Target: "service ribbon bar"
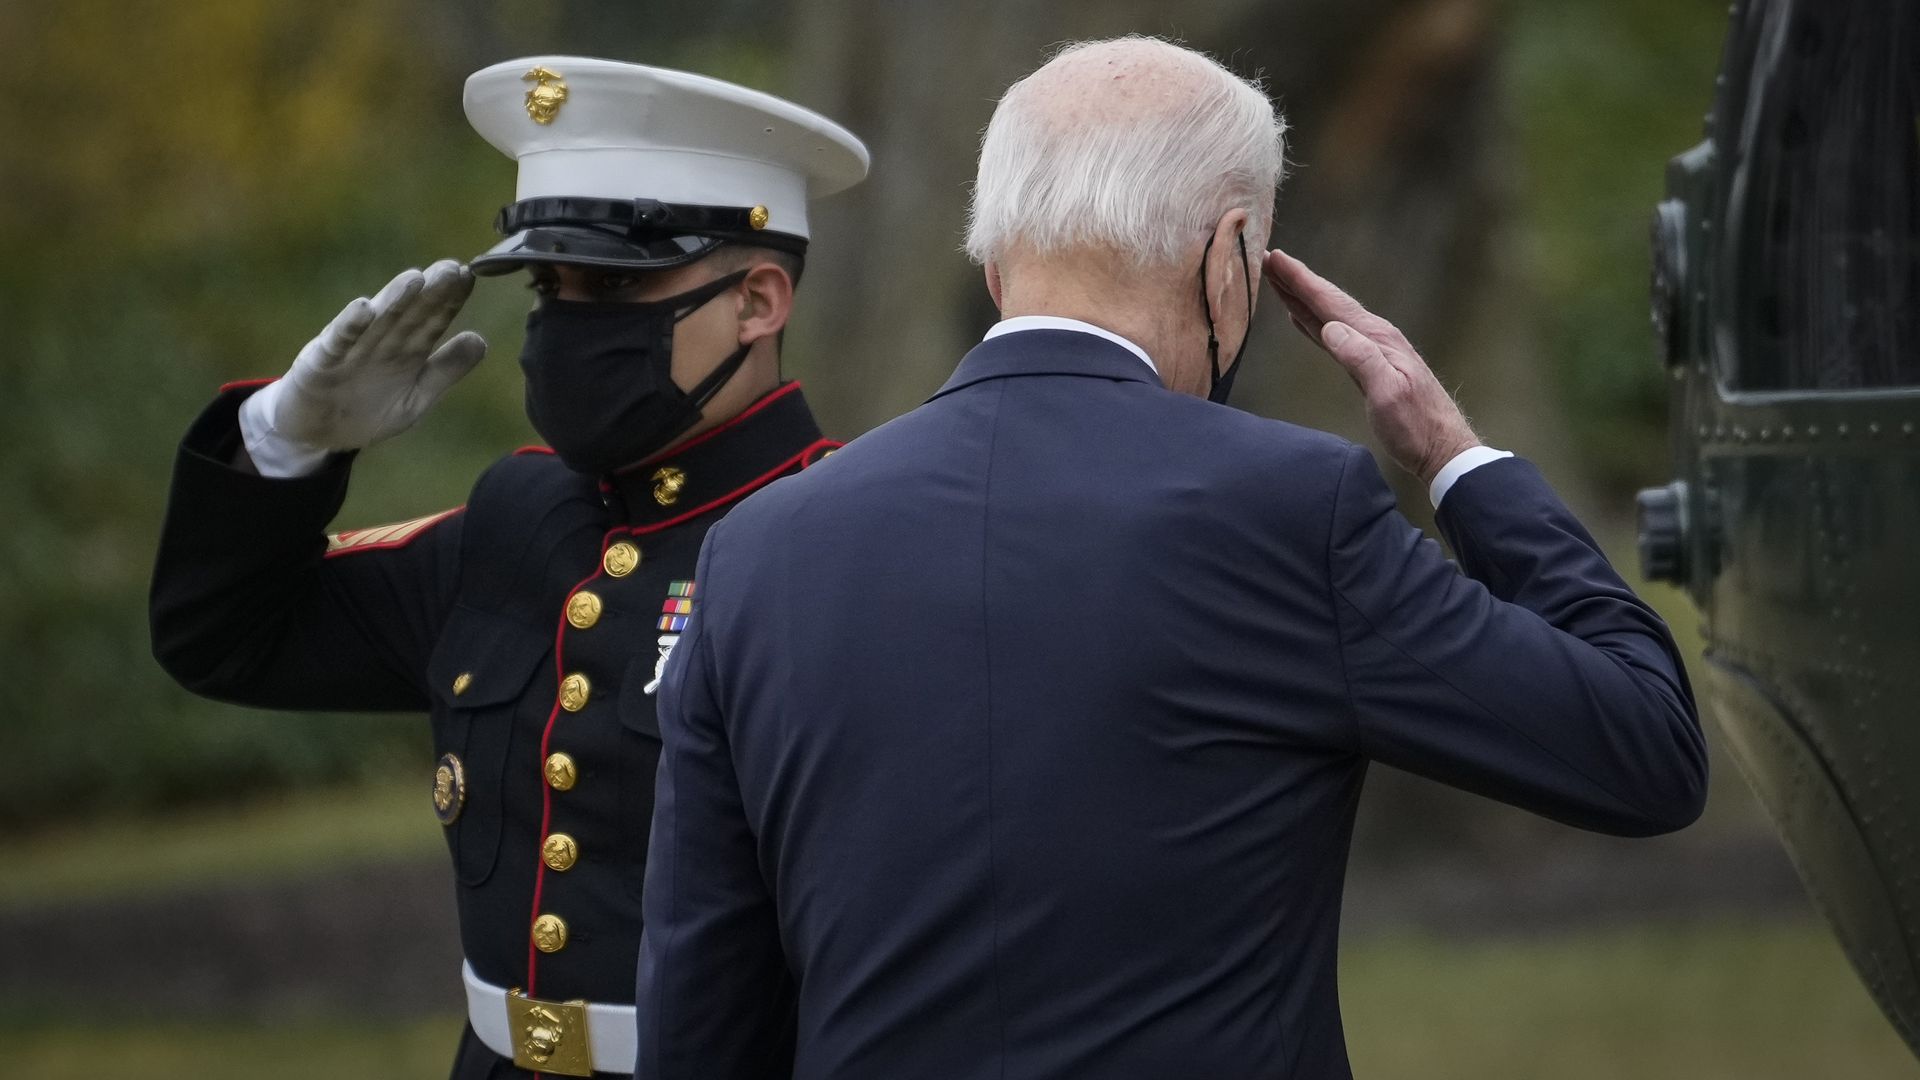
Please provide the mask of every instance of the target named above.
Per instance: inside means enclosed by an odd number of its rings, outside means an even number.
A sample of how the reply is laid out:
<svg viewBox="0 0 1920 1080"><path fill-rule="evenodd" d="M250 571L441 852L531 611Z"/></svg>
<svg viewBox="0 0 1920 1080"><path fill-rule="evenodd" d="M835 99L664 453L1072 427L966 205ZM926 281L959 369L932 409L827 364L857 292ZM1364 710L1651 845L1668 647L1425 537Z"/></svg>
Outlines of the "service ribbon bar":
<svg viewBox="0 0 1920 1080"><path fill-rule="evenodd" d="M693 610L693 597L695 585L694 581L674 581L669 584L668 596L663 605L663 613L657 624L659 630L667 632L679 632L683 630Z"/></svg>

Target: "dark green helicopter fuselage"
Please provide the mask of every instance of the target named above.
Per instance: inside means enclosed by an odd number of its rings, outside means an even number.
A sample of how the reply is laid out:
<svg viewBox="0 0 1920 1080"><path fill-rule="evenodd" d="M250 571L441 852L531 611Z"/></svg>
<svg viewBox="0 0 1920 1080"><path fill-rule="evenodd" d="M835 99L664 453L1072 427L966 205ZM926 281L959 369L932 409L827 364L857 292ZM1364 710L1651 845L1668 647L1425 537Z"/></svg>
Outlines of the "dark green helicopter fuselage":
<svg viewBox="0 0 1920 1080"><path fill-rule="evenodd" d="M1641 555L1646 576L1682 584L1701 611L1707 654L1701 694L1746 778L1767 807L1807 887L1870 990L1908 1044L1920 1053L1920 5L1910 0L1749 0L1736 4L1705 142L1675 159L1655 222L1654 320L1671 386L1676 482L1641 494Z"/></svg>

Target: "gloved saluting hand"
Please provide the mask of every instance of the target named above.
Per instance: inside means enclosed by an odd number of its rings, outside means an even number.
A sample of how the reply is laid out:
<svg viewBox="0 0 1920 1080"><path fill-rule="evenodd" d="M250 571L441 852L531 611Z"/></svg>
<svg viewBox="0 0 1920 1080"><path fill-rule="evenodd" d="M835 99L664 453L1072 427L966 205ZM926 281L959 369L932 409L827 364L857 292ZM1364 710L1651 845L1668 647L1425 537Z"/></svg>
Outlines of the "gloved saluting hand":
<svg viewBox="0 0 1920 1080"><path fill-rule="evenodd" d="M317 470L330 452L363 448L404 431L485 356L486 342L478 333L464 332L433 348L473 289L473 272L455 260L441 260L423 270L409 269L397 276L371 299L355 299L315 338L304 347L285 376L255 393L240 406L239 424L247 451L259 473L272 477L302 476Z"/></svg>

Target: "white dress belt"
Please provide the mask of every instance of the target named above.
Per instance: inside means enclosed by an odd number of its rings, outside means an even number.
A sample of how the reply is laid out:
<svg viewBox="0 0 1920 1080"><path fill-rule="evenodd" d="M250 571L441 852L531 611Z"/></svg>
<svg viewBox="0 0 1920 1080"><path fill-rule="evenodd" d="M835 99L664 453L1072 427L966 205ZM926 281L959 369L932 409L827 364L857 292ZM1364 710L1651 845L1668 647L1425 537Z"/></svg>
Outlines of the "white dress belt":
<svg viewBox="0 0 1920 1080"><path fill-rule="evenodd" d="M588 1037L595 1071L630 1075L637 1058L636 1012L634 1005L590 1003L588 1007ZM470 963L463 961L462 973L467 996L469 1022L482 1043L501 1057L513 1060L517 1051L510 1024L506 989L486 982L478 977Z"/></svg>

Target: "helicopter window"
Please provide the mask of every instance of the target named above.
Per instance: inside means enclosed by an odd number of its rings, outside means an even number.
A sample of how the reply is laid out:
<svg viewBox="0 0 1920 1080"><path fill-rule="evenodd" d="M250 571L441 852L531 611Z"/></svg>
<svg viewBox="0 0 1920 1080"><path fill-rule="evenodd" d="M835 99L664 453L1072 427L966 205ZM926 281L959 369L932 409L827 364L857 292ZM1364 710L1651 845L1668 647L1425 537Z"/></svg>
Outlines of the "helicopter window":
<svg viewBox="0 0 1920 1080"><path fill-rule="evenodd" d="M1749 107L1757 110L1741 138L1747 166L1735 181L1735 255L1720 267L1734 317L1720 325L1722 369L1733 389L1748 391L1845 390L1920 386L1920 61L1920 5L1904 0L1879 0L1873 3L1793 4L1791 22L1780 27L1773 69L1754 82Z"/></svg>

